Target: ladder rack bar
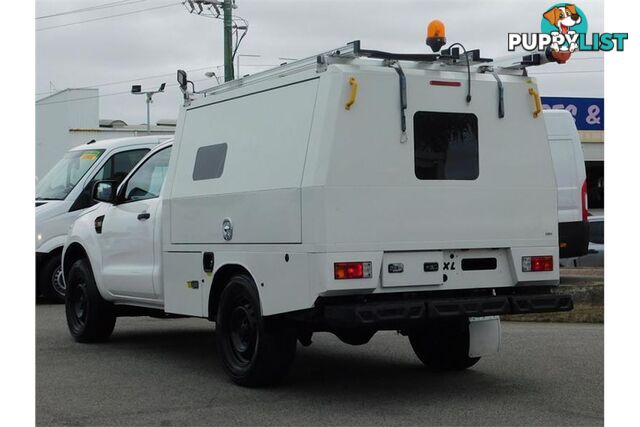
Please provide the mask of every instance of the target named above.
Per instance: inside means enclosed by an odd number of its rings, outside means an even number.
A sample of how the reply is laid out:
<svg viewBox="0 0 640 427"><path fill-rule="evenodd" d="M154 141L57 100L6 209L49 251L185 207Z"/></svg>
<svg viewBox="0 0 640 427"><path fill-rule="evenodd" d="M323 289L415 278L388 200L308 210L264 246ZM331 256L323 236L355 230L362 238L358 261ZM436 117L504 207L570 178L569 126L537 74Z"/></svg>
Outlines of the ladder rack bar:
<svg viewBox="0 0 640 427"><path fill-rule="evenodd" d="M360 40L348 43L344 46L324 52L320 54L305 58L289 63L287 63L275 68L263 71L216 86L197 92L200 94L208 95L222 92L243 86L243 85L285 74L312 66L316 66L318 62L318 58L326 56L333 57L356 58L358 56Z"/></svg>

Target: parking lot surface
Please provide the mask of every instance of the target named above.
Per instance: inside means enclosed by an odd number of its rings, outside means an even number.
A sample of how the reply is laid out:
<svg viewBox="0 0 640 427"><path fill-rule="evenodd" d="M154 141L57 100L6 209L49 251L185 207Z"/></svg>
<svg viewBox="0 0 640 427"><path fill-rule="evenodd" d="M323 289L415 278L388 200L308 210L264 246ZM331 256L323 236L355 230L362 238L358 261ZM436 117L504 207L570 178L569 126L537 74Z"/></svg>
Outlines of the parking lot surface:
<svg viewBox="0 0 640 427"><path fill-rule="evenodd" d="M366 346L353 347L342 343L331 334L315 334L311 348L298 347L296 362L285 383L278 387L266 389L246 389L233 385L224 374L215 348L213 323L199 319L158 320L144 317L118 319L111 341L101 344L84 345L73 342L67 331L63 306L38 304L36 308L36 421L41 425L443 425L603 425L604 383L604 325L503 322L503 347L499 354L483 359L471 370L455 373L434 373L424 369L405 338L393 332L378 333Z"/></svg>

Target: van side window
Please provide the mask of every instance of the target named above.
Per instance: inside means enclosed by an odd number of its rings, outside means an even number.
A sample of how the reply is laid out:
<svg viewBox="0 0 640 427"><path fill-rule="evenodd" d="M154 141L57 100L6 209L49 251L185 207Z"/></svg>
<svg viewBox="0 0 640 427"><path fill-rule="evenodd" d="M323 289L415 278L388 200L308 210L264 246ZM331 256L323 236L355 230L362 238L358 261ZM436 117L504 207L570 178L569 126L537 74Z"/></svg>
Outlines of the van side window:
<svg viewBox="0 0 640 427"><path fill-rule="evenodd" d="M205 146L199 148L197 152L192 177L194 181L213 179L219 178L222 175L226 158L227 150L227 144L225 143L220 144Z"/></svg>
<svg viewBox="0 0 640 427"><path fill-rule="evenodd" d="M114 154L110 157L84 188L70 209L72 211L86 208L95 204L91 196L94 184L98 181L103 180L114 180L120 183L133 168L150 150L146 148L140 149L124 151Z"/></svg>
<svg viewBox="0 0 640 427"><path fill-rule="evenodd" d="M148 158L135 172L126 183L124 191L124 201L133 201L150 199L158 197L163 186L170 159L171 147L167 147Z"/></svg>
<svg viewBox="0 0 640 427"><path fill-rule="evenodd" d="M478 137L478 120L474 114L441 112L415 112L414 117L414 150L415 172L416 177L421 180L476 180L479 175Z"/></svg>

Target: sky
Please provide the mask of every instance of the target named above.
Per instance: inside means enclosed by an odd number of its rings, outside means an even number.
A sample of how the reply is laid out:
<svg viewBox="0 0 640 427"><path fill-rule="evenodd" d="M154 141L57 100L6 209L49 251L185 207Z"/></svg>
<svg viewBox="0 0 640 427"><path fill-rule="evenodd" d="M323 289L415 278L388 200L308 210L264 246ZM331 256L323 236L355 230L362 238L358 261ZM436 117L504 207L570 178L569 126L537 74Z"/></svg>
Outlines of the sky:
<svg viewBox="0 0 640 427"><path fill-rule="evenodd" d="M141 84L144 90L158 88L163 81L169 85L164 93L156 95L151 108L151 120L175 119L182 97L175 86L177 69L186 69L199 90L217 83L203 74L208 70L223 76L223 21L192 14L177 0L36 0L36 99L65 88L98 87L101 119L121 119L130 124L145 123L146 115L145 97L130 95L131 84ZM555 1L523 0L421 0L237 0L236 14L249 21L249 30L238 51L239 55L260 55L256 57L240 57L242 75L273 67L291 58L303 58L360 39L364 49L417 53L426 52L425 29L430 20L439 19L445 22L448 42L460 42L468 49L479 48L483 57L507 56L507 32L539 32L542 15ZM604 93L604 61L601 54L582 52L576 54L566 65L550 64L530 69L530 75L536 76L542 96L571 96L602 97ZM577 4L588 16L589 32L603 32L603 0L588 0ZM108 7L50 17L46 16L108 4Z"/></svg>

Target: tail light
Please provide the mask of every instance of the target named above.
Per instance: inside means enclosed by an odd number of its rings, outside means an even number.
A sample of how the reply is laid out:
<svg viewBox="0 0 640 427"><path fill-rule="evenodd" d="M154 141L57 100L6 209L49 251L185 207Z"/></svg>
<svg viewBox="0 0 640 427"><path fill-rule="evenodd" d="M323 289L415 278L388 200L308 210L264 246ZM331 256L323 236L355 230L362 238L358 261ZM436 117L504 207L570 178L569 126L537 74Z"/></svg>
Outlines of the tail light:
<svg viewBox="0 0 640 427"><path fill-rule="evenodd" d="M582 212L582 218L583 222L587 222L588 220L588 215L587 194L587 181L585 180L582 186L581 192Z"/></svg>
<svg viewBox="0 0 640 427"><path fill-rule="evenodd" d="M431 80L429 85L436 86L456 87L461 87L461 82L459 81L447 81L435 80Z"/></svg>
<svg viewBox="0 0 640 427"><path fill-rule="evenodd" d="M353 279L357 279L372 278L372 262L340 262L338 263L334 263L334 277L336 280Z"/></svg>
<svg viewBox="0 0 640 427"><path fill-rule="evenodd" d="M553 256L526 256L522 258L522 272L538 272L553 271L554 262L553 260Z"/></svg>

